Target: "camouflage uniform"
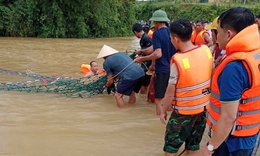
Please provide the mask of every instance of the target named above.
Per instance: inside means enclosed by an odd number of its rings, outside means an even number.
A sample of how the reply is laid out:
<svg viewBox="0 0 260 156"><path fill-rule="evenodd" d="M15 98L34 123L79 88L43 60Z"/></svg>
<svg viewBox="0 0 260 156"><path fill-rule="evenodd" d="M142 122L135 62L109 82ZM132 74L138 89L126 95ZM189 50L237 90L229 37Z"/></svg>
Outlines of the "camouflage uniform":
<svg viewBox="0 0 260 156"><path fill-rule="evenodd" d="M202 139L204 132L206 124L206 113L205 111L199 114L195 115L182 115L177 112L175 109L172 113L167 125L165 135L165 140L164 151L170 153L177 153L179 149L185 141L185 149L188 150L193 150L191 151L199 150L199 145Z"/></svg>

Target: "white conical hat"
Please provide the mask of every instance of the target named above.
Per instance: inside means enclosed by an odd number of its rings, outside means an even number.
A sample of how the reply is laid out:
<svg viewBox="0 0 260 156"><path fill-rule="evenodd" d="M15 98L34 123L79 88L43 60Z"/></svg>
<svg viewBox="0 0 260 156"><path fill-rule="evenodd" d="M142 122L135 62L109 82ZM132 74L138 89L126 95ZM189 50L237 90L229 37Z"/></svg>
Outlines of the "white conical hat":
<svg viewBox="0 0 260 156"><path fill-rule="evenodd" d="M97 57L97 59L105 57L113 54L118 53L118 51L106 45L103 45L103 46L99 53Z"/></svg>

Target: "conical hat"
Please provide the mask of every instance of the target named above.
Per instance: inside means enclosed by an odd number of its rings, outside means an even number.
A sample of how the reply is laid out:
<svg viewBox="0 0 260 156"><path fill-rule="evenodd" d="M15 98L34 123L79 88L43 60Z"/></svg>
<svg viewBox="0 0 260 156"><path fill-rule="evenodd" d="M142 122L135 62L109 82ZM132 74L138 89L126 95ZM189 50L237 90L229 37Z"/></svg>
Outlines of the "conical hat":
<svg viewBox="0 0 260 156"><path fill-rule="evenodd" d="M118 53L118 51L106 45L103 45L103 46L99 53L97 57L97 59L105 57L113 54Z"/></svg>

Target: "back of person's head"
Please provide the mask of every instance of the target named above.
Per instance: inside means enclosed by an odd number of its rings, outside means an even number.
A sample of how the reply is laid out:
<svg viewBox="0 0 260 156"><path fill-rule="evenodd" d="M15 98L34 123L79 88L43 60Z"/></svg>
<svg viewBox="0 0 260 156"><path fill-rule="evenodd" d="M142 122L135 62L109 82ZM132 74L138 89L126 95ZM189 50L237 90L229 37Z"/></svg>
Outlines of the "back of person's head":
<svg viewBox="0 0 260 156"><path fill-rule="evenodd" d="M144 26L143 29L144 32L147 33L149 32L150 28L148 26Z"/></svg>
<svg viewBox="0 0 260 156"><path fill-rule="evenodd" d="M253 14L249 9L242 7L234 7L236 8L232 8L226 11L221 14L218 20L219 22L220 27L223 29L229 29L233 30L237 33L244 29L245 28L255 23L254 15Z"/></svg>
<svg viewBox="0 0 260 156"><path fill-rule="evenodd" d="M137 23L135 23L134 25L133 23L132 30L133 34L135 32L139 32L143 31L143 28L141 24Z"/></svg>
<svg viewBox="0 0 260 156"><path fill-rule="evenodd" d="M186 41L190 40L192 32L192 25L189 20L183 19L178 19L171 23L170 27L170 31L171 35L175 36L175 35L183 41Z"/></svg>

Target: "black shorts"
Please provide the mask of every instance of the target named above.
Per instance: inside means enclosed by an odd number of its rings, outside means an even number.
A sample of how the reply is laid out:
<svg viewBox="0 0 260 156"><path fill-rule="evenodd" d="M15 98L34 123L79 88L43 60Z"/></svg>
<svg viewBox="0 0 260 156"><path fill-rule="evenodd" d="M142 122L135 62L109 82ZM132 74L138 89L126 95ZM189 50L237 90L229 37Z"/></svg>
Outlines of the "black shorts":
<svg viewBox="0 0 260 156"><path fill-rule="evenodd" d="M154 84L155 94L155 98L162 99L160 98L164 98L164 97L168 84L170 73L169 74L165 74L157 73L159 74L155 74L155 80Z"/></svg>
<svg viewBox="0 0 260 156"><path fill-rule="evenodd" d="M151 75L144 74L146 75L142 77L142 84L140 85L147 87L148 87L150 83Z"/></svg>
<svg viewBox="0 0 260 156"><path fill-rule="evenodd" d="M117 92L124 95L130 96L130 95L132 92L133 91L137 93L139 92L141 85L141 79L143 78L140 78L136 80L119 80L119 81L117 85Z"/></svg>

